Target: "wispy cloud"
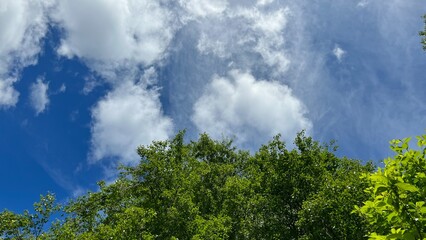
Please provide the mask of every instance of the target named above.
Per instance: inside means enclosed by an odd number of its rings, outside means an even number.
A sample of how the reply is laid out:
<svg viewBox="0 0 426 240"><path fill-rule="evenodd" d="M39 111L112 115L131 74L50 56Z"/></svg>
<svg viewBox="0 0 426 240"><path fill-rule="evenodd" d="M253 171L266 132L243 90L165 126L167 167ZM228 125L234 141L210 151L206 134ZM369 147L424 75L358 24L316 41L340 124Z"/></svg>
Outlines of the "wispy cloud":
<svg viewBox="0 0 426 240"><path fill-rule="evenodd" d="M206 17L212 15L220 14L226 10L228 4L228 0L179 0L179 2L183 8L187 10L189 13L195 17Z"/></svg>
<svg viewBox="0 0 426 240"><path fill-rule="evenodd" d="M50 101L48 96L48 92L47 92L49 87L48 83L43 82L42 78L38 78L37 81L30 86L30 101L31 105L35 111L35 114L38 115L46 110L47 106L48 106Z"/></svg>

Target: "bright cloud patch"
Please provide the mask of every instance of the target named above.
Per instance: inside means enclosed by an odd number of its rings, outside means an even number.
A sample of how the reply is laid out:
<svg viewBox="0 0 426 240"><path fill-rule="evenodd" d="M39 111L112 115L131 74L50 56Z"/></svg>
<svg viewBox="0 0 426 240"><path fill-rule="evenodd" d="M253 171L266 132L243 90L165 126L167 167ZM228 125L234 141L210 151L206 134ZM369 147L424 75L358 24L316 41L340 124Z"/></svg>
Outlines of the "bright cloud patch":
<svg viewBox="0 0 426 240"><path fill-rule="evenodd" d="M49 83L45 83L39 78L36 83L32 84L30 87L30 101L31 105L35 111L36 115L38 115L43 112L44 112L49 103L49 100L47 92L49 87L48 84Z"/></svg>
<svg viewBox="0 0 426 240"><path fill-rule="evenodd" d="M339 62L343 61L342 60L342 59L346 53L346 51L345 51L337 45L336 45L334 49L333 48L333 53L335 57L336 57Z"/></svg>
<svg viewBox="0 0 426 240"><path fill-rule="evenodd" d="M163 140L168 138L172 132L173 126L171 119L163 115L158 97L158 93L154 90L146 90L144 86L128 83L124 83L108 94L104 99L100 101L92 111L93 124L92 127L92 150L93 160L99 160L106 157L118 157L122 161L128 163L137 162L139 159L136 153L137 146L150 144L154 140Z"/></svg>
<svg viewBox="0 0 426 240"><path fill-rule="evenodd" d="M179 0L180 4L190 13L196 16L204 17L210 15L221 13L225 10L228 4L227 0Z"/></svg>
<svg viewBox="0 0 426 240"><path fill-rule="evenodd" d="M19 93L13 88L13 83L17 80L15 79L9 78L7 79L3 79L5 80L0 79L0 108L7 108L13 106L18 102Z"/></svg>
<svg viewBox="0 0 426 240"><path fill-rule="evenodd" d="M37 1L15 0L2 0L0 4L0 107L10 107L15 105L18 101L19 93L13 87L13 83L17 81L17 77L21 69L26 66L37 63L36 55L40 50L40 41L45 34L47 28L46 24L47 20L45 16L45 9L51 5L51 1Z"/></svg>
<svg viewBox="0 0 426 240"><path fill-rule="evenodd" d="M171 14L166 8L161 7L159 1L149 0L136 1L132 0L64 0L59 2L58 8L56 13L54 13L54 17L66 31L66 36L62 39L62 43L58 50L58 53L68 57L77 56L88 61L89 65L97 71L104 74L114 70L118 67L131 67L140 63L145 64L150 64L159 59L168 47L169 43L173 36L174 22L172 21Z"/></svg>
<svg viewBox="0 0 426 240"><path fill-rule="evenodd" d="M281 133L285 139L291 141L297 132L303 129L310 130L313 124L305 116L306 110L303 104L294 96L288 87L277 82L263 81L265 80L258 81L250 74L232 70L227 78L219 77L215 77L202 96L194 105L194 113L192 117L194 123L201 132L205 131L215 138L236 135L238 143L248 143L260 144L276 134Z"/></svg>
<svg viewBox="0 0 426 240"><path fill-rule="evenodd" d="M358 2L357 5L359 7L366 7L369 3L369 1L367 0L362 0Z"/></svg>
<svg viewBox="0 0 426 240"><path fill-rule="evenodd" d="M273 0L258 0L256 4L256 5L261 6L267 5L272 3L275 1Z"/></svg>
<svg viewBox="0 0 426 240"><path fill-rule="evenodd" d="M228 58L234 55L239 59L250 58L245 63L247 69L251 68L253 63L257 65L262 64L267 66L273 68L276 73L281 74L287 71L289 67L290 60L284 48L285 40L284 41L285 30L290 12L289 8L281 7L277 9L263 10L256 8L238 8L228 9L221 18L203 22L201 27L202 31L197 46L200 53L205 54L212 54L222 58ZM255 56L259 56L263 60L259 61L251 61Z"/></svg>

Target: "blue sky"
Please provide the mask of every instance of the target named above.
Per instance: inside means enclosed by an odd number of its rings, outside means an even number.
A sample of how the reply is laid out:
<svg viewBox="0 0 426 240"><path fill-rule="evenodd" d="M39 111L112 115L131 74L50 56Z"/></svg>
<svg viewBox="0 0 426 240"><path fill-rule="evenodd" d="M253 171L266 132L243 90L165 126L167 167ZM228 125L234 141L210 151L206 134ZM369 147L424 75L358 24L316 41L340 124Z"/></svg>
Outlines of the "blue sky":
<svg viewBox="0 0 426 240"><path fill-rule="evenodd" d="M426 3L419 1L395 0L302 0L298 1L272 0L138 0L2 0L0 4L0 175L0 207L18 211L29 208L39 195L51 190L62 201L96 188L96 181L114 179L114 168L118 163L133 164L139 162L135 150L138 145L169 138L182 129L187 129L187 139L195 139L200 132L208 132L213 138L233 137L239 147L254 150L280 132L290 146L296 133L303 129L317 140L327 142L332 139L338 140L339 155L378 163L391 154L387 145L390 139L424 134L426 127L426 56L421 47L418 33L423 27L422 15L426 13Z"/></svg>

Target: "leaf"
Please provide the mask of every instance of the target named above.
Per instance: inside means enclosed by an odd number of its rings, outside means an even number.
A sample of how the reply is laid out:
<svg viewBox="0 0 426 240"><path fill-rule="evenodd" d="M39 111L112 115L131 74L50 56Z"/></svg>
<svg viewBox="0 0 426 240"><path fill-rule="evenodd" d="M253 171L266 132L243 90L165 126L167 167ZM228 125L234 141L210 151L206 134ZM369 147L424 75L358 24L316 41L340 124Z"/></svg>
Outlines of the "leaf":
<svg viewBox="0 0 426 240"><path fill-rule="evenodd" d="M379 208L383 207L387 205L385 202L381 201L376 203L376 207Z"/></svg>
<svg viewBox="0 0 426 240"><path fill-rule="evenodd" d="M375 187L374 193L377 195L387 190L387 186L381 185L379 185Z"/></svg>
<svg viewBox="0 0 426 240"><path fill-rule="evenodd" d="M393 212L391 213L387 216L387 220L390 224L392 222L395 217L397 217L397 212Z"/></svg>
<svg viewBox="0 0 426 240"><path fill-rule="evenodd" d="M418 201L420 202L416 202L416 207L418 208L422 207L425 203L424 201Z"/></svg>
<svg viewBox="0 0 426 240"><path fill-rule="evenodd" d="M419 191L417 187L408 183L396 183L395 185L400 189L406 191L413 192L417 192Z"/></svg>

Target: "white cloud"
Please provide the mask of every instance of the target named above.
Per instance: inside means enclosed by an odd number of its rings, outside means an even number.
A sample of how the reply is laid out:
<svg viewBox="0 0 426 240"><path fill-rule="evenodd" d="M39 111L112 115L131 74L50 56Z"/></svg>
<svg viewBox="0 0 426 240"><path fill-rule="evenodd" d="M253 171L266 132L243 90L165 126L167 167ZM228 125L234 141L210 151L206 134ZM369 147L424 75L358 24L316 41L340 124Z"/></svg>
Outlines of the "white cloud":
<svg viewBox="0 0 426 240"><path fill-rule="evenodd" d="M100 100L92 110L91 160L96 161L111 157L127 163L138 161L136 147L141 144L148 144L155 140L162 140L168 138L173 129L173 124L170 118L164 116L156 87L157 79L155 68L150 66L158 64L167 54L167 50L176 30L180 24L175 15L162 2L154 0L65 0L59 1L55 12L52 12L52 18L63 28L65 33L62 37L60 46L57 50L58 54L70 58L77 57L84 61L88 66L112 85L112 89L104 98ZM86 95L103 82L93 77L86 77L86 83L82 91ZM140 67L148 67L138 83L134 83L142 71Z"/></svg>
<svg viewBox="0 0 426 240"><path fill-rule="evenodd" d="M17 79L9 78L4 80L0 79L0 108L8 108L14 106L15 106L18 101L19 93L13 88L13 84L16 80Z"/></svg>
<svg viewBox="0 0 426 240"><path fill-rule="evenodd" d="M218 39L213 40L208 37L206 33L201 33L201 35L198 41L197 48L200 53L205 54L211 54L215 55L220 58L227 58L231 56L230 53L226 47L225 42L222 41Z"/></svg>
<svg viewBox="0 0 426 240"><path fill-rule="evenodd" d="M251 21L252 26L255 30L259 30L265 33L278 34L284 29L287 23L287 17L290 12L289 8L280 8L275 11L265 12L260 10L256 8L250 9L243 9L236 12L236 16L242 16Z"/></svg>
<svg viewBox="0 0 426 240"><path fill-rule="evenodd" d="M261 6L267 5L272 3L276 0L258 0L256 4L256 5Z"/></svg>
<svg viewBox="0 0 426 240"><path fill-rule="evenodd" d="M305 117L306 110L302 102L293 95L291 90L286 86L274 81L256 80L251 74L241 72L236 70L232 70L227 77L214 77L212 81L207 87L204 93L194 105L194 113L192 117L194 123L201 132L205 131L215 138L236 135L237 141L241 144L247 143L257 145L265 142L271 137L279 133L283 134L283 138L291 142L297 132L303 129L310 130L312 126L310 120Z"/></svg>
<svg viewBox="0 0 426 240"><path fill-rule="evenodd" d="M335 45L335 47L332 52L333 52L333 54L337 59L340 63L341 62L344 56L345 54L346 56L346 51L345 51L337 45Z"/></svg>
<svg viewBox="0 0 426 240"><path fill-rule="evenodd" d="M19 93L13 87L13 83L18 80L19 72L23 67L36 63L37 59L36 56L40 50L40 42L47 30L47 19L45 15L45 10L52 5L52 1L48 1L35 0L31 1L21 0L2 0L0 4L0 105L6 108L14 106L18 101Z"/></svg>
<svg viewBox="0 0 426 240"><path fill-rule="evenodd" d="M211 15L219 14L225 11L226 9L228 4L227 0L179 0L179 2L183 8L184 7L190 14L197 16L195 17L205 17Z"/></svg>
<svg viewBox="0 0 426 240"><path fill-rule="evenodd" d="M44 83L40 77L35 84L34 82L30 87L30 102L37 115L38 115L43 112L44 112L50 101L49 100L47 92L49 87L48 83Z"/></svg>
<svg viewBox="0 0 426 240"><path fill-rule="evenodd" d="M173 128L172 120L163 114L156 90L148 90L142 85L136 85L129 82L125 82L112 91L93 108L92 113L93 122L92 125L92 157L94 161L107 157L118 157L122 162L129 163L134 163L139 161L136 151L137 146L150 144L154 140L164 140L168 138L172 132Z"/></svg>
<svg viewBox="0 0 426 240"><path fill-rule="evenodd" d="M241 8L228 9L222 18L216 19L208 20L202 24L200 38L197 45L198 51L202 54L212 54L222 58L229 58L235 55L239 58L245 55L251 55L250 58L254 58L252 54L258 54L263 60L262 62L254 61L253 64L259 65L263 64L273 68L276 73L280 74L285 73L288 69L290 64L290 60L288 55L284 49L285 40L284 39L284 32L291 12L289 8L281 7L277 9L265 10L261 10L255 7ZM243 67L250 68L252 65Z"/></svg>
<svg viewBox="0 0 426 240"><path fill-rule="evenodd" d="M362 0L357 3L357 7L362 7L360 8L366 7L369 3L369 1L367 0Z"/></svg>
<svg viewBox="0 0 426 240"><path fill-rule="evenodd" d="M64 84L63 83L59 89L59 92L62 93L66 91L66 85Z"/></svg>
<svg viewBox="0 0 426 240"><path fill-rule="evenodd" d="M59 2L56 12L52 14L54 19L63 27L66 33L58 50L58 54L69 57L76 56L84 59L89 66L101 74L114 77L114 71L118 68L131 68L140 64L149 65L162 58L172 38L176 23L167 8L162 7L158 1L150 0L93 0L89 1L83 0L64 0Z"/></svg>

